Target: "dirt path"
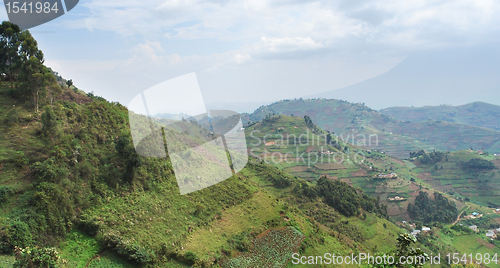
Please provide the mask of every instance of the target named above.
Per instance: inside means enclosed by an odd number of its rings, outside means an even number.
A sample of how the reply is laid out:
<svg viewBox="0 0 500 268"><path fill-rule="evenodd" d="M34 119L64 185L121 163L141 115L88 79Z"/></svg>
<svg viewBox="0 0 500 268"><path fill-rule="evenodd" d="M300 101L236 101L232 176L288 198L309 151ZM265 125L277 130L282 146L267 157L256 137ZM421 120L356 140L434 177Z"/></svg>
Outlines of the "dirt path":
<svg viewBox="0 0 500 268"><path fill-rule="evenodd" d="M459 221L461 216L464 212L470 208L470 205L467 205L467 208L462 211L458 216L456 220L452 225L454 225Z"/></svg>

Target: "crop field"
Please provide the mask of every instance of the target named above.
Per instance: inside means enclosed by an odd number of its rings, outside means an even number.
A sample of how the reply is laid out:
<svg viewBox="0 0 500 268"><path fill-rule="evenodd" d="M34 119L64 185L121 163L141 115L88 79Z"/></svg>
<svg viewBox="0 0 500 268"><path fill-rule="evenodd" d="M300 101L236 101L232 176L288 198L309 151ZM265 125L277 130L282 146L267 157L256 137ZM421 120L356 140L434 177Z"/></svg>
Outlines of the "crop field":
<svg viewBox="0 0 500 268"><path fill-rule="evenodd" d="M460 166L460 162L466 162L472 159L496 160L495 156L483 156L477 151L466 150L448 153L446 159L434 165L424 165L415 160L414 164L418 167L410 170L427 185L437 190L448 193L457 198L468 198L471 202L479 204L484 206L488 206L492 203L499 203L500 197L500 174L498 170L474 170L464 171Z"/></svg>
<svg viewBox="0 0 500 268"><path fill-rule="evenodd" d="M252 248L246 253L226 261L221 264L222 268L245 267L251 268L254 267L283 267L291 259L293 252L295 252L304 238L304 235L293 227L285 227L285 228L270 230L258 236L253 242Z"/></svg>

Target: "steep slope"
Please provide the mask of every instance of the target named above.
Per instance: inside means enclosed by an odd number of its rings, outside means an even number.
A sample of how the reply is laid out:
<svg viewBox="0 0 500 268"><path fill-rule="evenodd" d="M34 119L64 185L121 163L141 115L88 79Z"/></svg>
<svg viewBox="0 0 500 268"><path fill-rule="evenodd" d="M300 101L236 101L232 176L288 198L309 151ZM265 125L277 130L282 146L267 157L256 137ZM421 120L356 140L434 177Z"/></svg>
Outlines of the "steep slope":
<svg viewBox="0 0 500 268"><path fill-rule="evenodd" d="M326 130L333 131L338 139L357 145L384 151L389 155L406 159L411 151L417 151L421 149L450 151L455 150L463 150L472 148L482 148L493 153L500 153L500 132L489 129L441 121L430 121L420 122L400 121L371 109L361 104L356 104L343 101L319 99L307 100L287 100L274 103L266 106L262 106L253 113L244 117L253 122L261 119L270 114L282 114L300 116L308 115L316 125Z"/></svg>
<svg viewBox="0 0 500 268"><path fill-rule="evenodd" d="M438 120L456 123L473 126L488 128L495 130L500 130L500 106L490 104L482 102L476 102L459 106L440 105L440 106L410 107L392 107L380 110L381 113L392 117L399 120L417 122L421 122L429 120Z"/></svg>
<svg viewBox="0 0 500 268"><path fill-rule="evenodd" d="M3 252L8 253L16 246L56 246L70 266L111 267L143 266L168 267L195 263L208 266L236 262L231 258L243 253L248 257L261 253L250 247L252 241L263 243L260 238L269 235L286 238L287 244L261 245L274 247L284 253L282 258L274 260L284 265L289 261L291 253L300 247L301 252L320 255L331 250L346 254L355 249L365 251L394 249L396 235L403 231L384 218L365 210L364 217L343 215L325 203L321 197L313 198L304 197L293 189L311 185L265 163L250 163L242 172L223 182L203 190L186 195L180 195L169 159L139 157L131 145L127 109L116 103L110 103L98 97L89 98L89 102L81 105L61 99L43 109L41 115L23 107L21 103L9 96L7 87L1 86L0 91L2 118L0 153L0 184L3 210L0 214L0 238ZM270 255L260 261L274 257Z"/></svg>
<svg viewBox="0 0 500 268"><path fill-rule="evenodd" d="M342 99L351 102L361 102L375 109L380 109L397 106L420 106L449 104L454 105L461 105L475 101L481 101L500 105L500 96L497 92L500 88L500 79L497 74L499 72L500 50L496 47L485 47L469 48L461 48L422 52L409 56L394 68L381 75L341 89L312 95L304 96L306 98L329 98Z"/></svg>

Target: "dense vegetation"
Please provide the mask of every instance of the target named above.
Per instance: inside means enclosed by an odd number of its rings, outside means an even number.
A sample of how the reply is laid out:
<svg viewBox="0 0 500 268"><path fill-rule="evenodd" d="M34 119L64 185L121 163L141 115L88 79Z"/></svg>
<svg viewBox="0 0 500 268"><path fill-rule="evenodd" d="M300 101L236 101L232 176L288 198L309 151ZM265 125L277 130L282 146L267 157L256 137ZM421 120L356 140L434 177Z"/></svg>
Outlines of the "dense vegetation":
<svg viewBox="0 0 500 268"><path fill-rule="evenodd" d="M331 181L324 176L317 181L317 191L319 195L324 197L327 204L333 207L345 216L361 215L361 209L365 210L365 211L378 213L384 217L387 217L387 210L385 205L379 203L379 200L358 192L353 187L342 181L338 180Z"/></svg>
<svg viewBox="0 0 500 268"><path fill-rule="evenodd" d="M410 152L410 158L416 158L422 162L420 163L431 165L433 165L437 163L442 161L446 156L445 153L439 151L435 151L428 153L427 153L423 150L419 150L421 151L414 152Z"/></svg>
<svg viewBox="0 0 500 268"><path fill-rule="evenodd" d="M420 191L415 201L415 204L409 204L407 209L409 213L413 220L418 221L424 223L437 222L448 223L452 222L456 219L458 215L458 211L454 202L450 201L445 197L441 194L437 192L434 193L434 201L430 198L427 192Z"/></svg>
<svg viewBox="0 0 500 268"><path fill-rule="evenodd" d="M461 162L460 165L463 169L476 170L489 170L496 169L495 165L490 161L483 159L475 158L465 162Z"/></svg>

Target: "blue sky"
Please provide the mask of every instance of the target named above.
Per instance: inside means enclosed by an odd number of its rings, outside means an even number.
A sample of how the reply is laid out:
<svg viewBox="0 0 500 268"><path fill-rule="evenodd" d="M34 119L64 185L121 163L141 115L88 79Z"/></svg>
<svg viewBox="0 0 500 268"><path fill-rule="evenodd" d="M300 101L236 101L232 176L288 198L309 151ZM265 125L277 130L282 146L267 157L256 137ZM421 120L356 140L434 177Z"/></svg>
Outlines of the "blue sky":
<svg viewBox="0 0 500 268"><path fill-rule="evenodd" d="M439 49L470 48L498 43L500 2L484 0L416 1L387 0L383 1L347 0L339 1L283 1L248 0L244 1L190 0L184 1L154 0L150 1L130 0L85 0L67 14L51 22L31 29L45 55L46 63L83 90L126 104L138 93L158 83L195 71L206 102L264 102L302 96L341 88L381 74L392 68L412 53ZM7 19L5 10L0 11L1 20Z"/></svg>

